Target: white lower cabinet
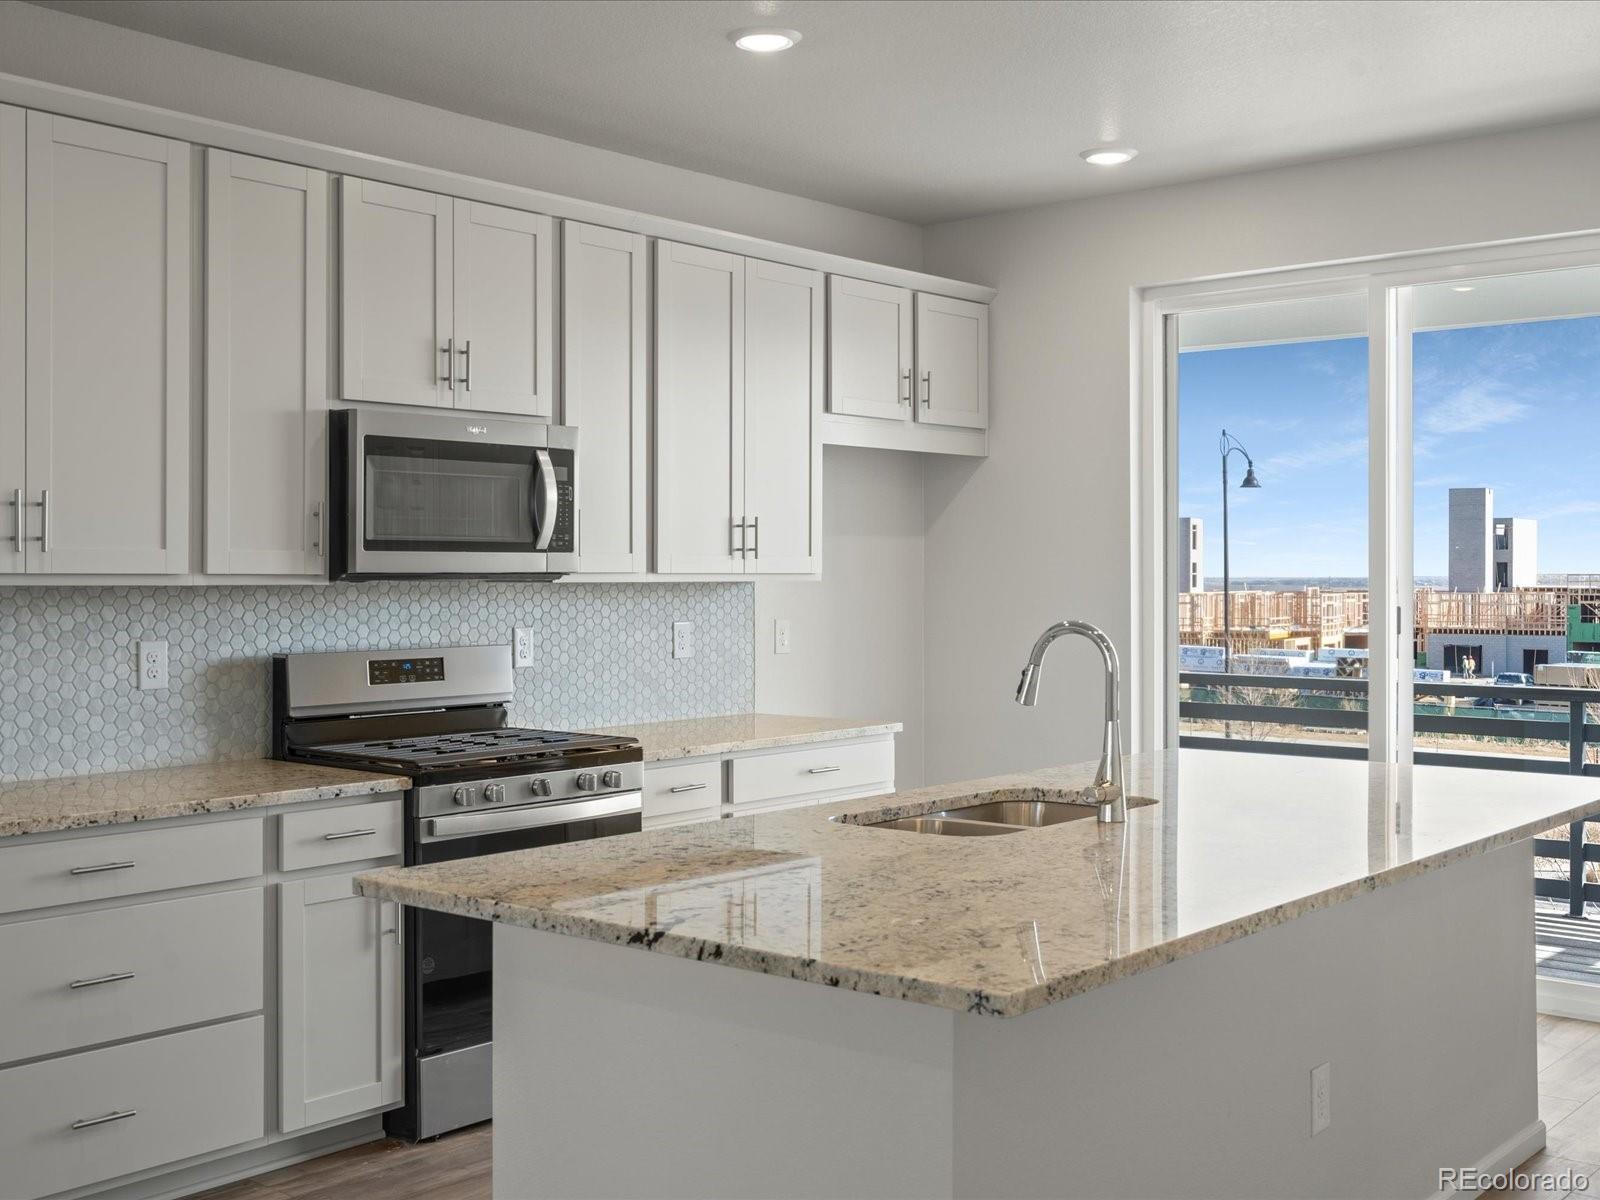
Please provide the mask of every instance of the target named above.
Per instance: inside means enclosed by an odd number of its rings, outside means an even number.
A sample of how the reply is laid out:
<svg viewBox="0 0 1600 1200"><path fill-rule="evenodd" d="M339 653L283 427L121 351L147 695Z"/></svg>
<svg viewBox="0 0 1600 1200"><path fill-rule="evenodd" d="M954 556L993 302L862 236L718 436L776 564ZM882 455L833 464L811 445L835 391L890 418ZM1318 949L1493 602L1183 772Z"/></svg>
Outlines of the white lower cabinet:
<svg viewBox="0 0 1600 1200"><path fill-rule="evenodd" d="M643 826L647 830L759 812L770 812L839 800L864 798L894 791L895 748L892 734L814 744L795 748L766 749L709 757L673 760L646 765L643 801Z"/></svg>
<svg viewBox="0 0 1600 1200"><path fill-rule="evenodd" d="M263 1137L265 1131L264 1018L258 1016L0 1070L0 1192L9 1200L28 1200L104 1181Z"/></svg>
<svg viewBox="0 0 1600 1200"><path fill-rule="evenodd" d="M356 870L279 884L280 1128L286 1132L365 1112L400 1101L403 1087L401 1038L400 945L403 927L399 905L354 896L351 882Z"/></svg>

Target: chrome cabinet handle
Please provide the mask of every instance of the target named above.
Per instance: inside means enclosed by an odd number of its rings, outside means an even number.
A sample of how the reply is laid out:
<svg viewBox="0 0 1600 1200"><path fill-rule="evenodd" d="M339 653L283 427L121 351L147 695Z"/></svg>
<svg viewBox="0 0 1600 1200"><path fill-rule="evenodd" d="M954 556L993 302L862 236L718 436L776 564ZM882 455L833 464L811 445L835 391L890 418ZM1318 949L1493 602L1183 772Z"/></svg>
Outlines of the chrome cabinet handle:
<svg viewBox="0 0 1600 1200"><path fill-rule="evenodd" d="M697 791L706 789L709 785L703 782L670 786L669 792L674 794Z"/></svg>
<svg viewBox="0 0 1600 1200"><path fill-rule="evenodd" d="M69 870L69 875L86 875L133 868L137 863L131 861L119 861L93 865L74 867Z"/></svg>
<svg viewBox="0 0 1600 1200"><path fill-rule="evenodd" d="M472 390L471 377L471 340L467 339L461 352L464 368L464 373L457 381L463 384L468 392Z"/></svg>
<svg viewBox="0 0 1600 1200"><path fill-rule="evenodd" d="M320 557L325 556L324 539L325 505L321 501L312 506L312 537L311 548Z"/></svg>
<svg viewBox="0 0 1600 1200"><path fill-rule="evenodd" d="M41 551L47 555L50 551L50 537L49 514L50 490L45 488L41 493L41 500L39 504L41 511L41 532L38 539L41 545Z"/></svg>
<svg viewBox="0 0 1600 1200"><path fill-rule="evenodd" d="M395 910L395 926L381 931L380 936L393 936L397 946L404 946L404 907L398 902L394 902Z"/></svg>
<svg viewBox="0 0 1600 1200"><path fill-rule="evenodd" d="M375 835L378 831L374 828L366 828L324 834L324 840L334 841Z"/></svg>
<svg viewBox="0 0 1600 1200"><path fill-rule="evenodd" d="M839 772L842 768L836 764L831 766L822 766L809 768L808 773L815 775Z"/></svg>
<svg viewBox="0 0 1600 1200"><path fill-rule="evenodd" d="M12 539L18 553L22 552L24 543L25 529L23 489L18 488L13 491L11 499L8 503L13 510L14 530Z"/></svg>
<svg viewBox="0 0 1600 1200"><path fill-rule="evenodd" d="M931 402L931 368L923 373L922 380L923 386L922 403L923 407L928 407Z"/></svg>
<svg viewBox="0 0 1600 1200"><path fill-rule="evenodd" d="M136 977L134 972L126 971L112 973L97 977L71 981L68 986L72 990L77 990L115 982L130 980Z"/></svg>
<svg viewBox="0 0 1600 1200"><path fill-rule="evenodd" d="M899 403L907 405L911 403L911 381L912 371L908 367L900 373L901 385L899 397Z"/></svg>
<svg viewBox="0 0 1600 1200"><path fill-rule="evenodd" d="M729 557L737 556L741 558L745 556L745 544L744 532L747 524L742 520L735 521L730 517ZM734 531L739 531L739 544L734 544Z"/></svg>
<svg viewBox="0 0 1600 1200"><path fill-rule="evenodd" d="M453 373L454 349L453 338L449 338L440 352L445 358L444 374L439 377L439 381L454 384Z"/></svg>
<svg viewBox="0 0 1600 1200"><path fill-rule="evenodd" d="M756 516L751 523L753 538L753 547L752 556L759 560L759 516Z"/></svg>
<svg viewBox="0 0 1600 1200"><path fill-rule="evenodd" d="M105 1124L131 1118L137 1116L137 1110L119 1110L97 1117L77 1120L72 1123L70 1127L74 1131L86 1129Z"/></svg>

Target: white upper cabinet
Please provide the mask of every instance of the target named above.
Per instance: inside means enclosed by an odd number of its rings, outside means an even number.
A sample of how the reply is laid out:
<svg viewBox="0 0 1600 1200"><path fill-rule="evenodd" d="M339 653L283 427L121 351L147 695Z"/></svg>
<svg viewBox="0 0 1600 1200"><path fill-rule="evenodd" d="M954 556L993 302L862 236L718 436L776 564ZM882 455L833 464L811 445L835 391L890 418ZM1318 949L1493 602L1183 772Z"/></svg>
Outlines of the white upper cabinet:
<svg viewBox="0 0 1600 1200"><path fill-rule="evenodd" d="M549 217L348 177L342 181L341 229L342 397L348 399L546 417L554 411L554 223Z"/></svg>
<svg viewBox="0 0 1600 1200"><path fill-rule="evenodd" d="M446 407L453 406L456 357L453 351L452 200L448 197L346 176L341 183L341 248L342 394L344 399Z"/></svg>
<svg viewBox="0 0 1600 1200"><path fill-rule="evenodd" d="M206 327L205 571L221 575L322 575L327 474L326 415L330 384L327 345L328 249L328 177L324 172L212 149L207 152Z"/></svg>
<svg viewBox="0 0 1600 1200"><path fill-rule="evenodd" d="M821 511L821 449L818 426L823 385L824 315L823 275L819 272L747 258L745 280L745 369L744 510L749 546L744 565L752 573L811 573L820 569Z"/></svg>
<svg viewBox="0 0 1600 1200"><path fill-rule="evenodd" d="M647 568L646 490L647 486L647 350L646 239L641 235L568 221L563 224L562 313L564 423L579 428L577 495L579 573L643 573Z"/></svg>
<svg viewBox="0 0 1600 1200"><path fill-rule="evenodd" d="M189 565L191 148L189 144L37 112L28 112L26 163L26 481L26 570L40 573L183 574Z"/></svg>
<svg viewBox="0 0 1600 1200"><path fill-rule="evenodd" d="M280 883L279 888L279 1044L280 1130L288 1132L395 1104L403 1097L400 944L403 914L399 905L355 896L351 882L356 871Z"/></svg>
<svg viewBox="0 0 1600 1200"><path fill-rule="evenodd" d="M553 413L554 363L554 223L550 217L464 200L454 200L454 335L457 353L455 406L472 410L546 417Z"/></svg>
<svg viewBox="0 0 1600 1200"><path fill-rule="evenodd" d="M916 294L916 419L922 423L976 429L988 428L988 305L920 293Z"/></svg>
<svg viewBox="0 0 1600 1200"><path fill-rule="evenodd" d="M912 409L913 332L911 292L907 289L835 275L828 279L828 406L831 413L895 420L910 420Z"/></svg>
<svg viewBox="0 0 1600 1200"><path fill-rule="evenodd" d="M26 444L25 439L26 377L15 365L25 363L26 245L26 113L20 109L0 105L0 363L9 365L0 371L0 517L5 523L0 539L0 575L19 573L25 569L27 505L32 497L25 485Z"/></svg>
<svg viewBox="0 0 1600 1200"><path fill-rule="evenodd" d="M740 256L664 241L656 242L656 430L655 485L656 567L660 573L743 573L743 505L745 260Z"/></svg>

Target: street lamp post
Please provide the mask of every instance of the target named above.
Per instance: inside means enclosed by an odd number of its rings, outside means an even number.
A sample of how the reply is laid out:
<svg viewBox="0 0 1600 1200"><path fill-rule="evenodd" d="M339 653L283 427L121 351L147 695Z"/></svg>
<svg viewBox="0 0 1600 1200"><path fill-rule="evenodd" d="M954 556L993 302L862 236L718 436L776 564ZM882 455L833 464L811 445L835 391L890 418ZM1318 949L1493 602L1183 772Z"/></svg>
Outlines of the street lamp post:
<svg viewBox="0 0 1600 1200"><path fill-rule="evenodd" d="M1222 478L1223 548L1224 638L1225 662L1225 673L1231 673L1231 586L1229 546L1228 460L1232 453L1239 453L1245 458L1247 465L1246 475L1240 488L1258 489L1261 485L1255 474L1252 459L1241 443L1223 429L1219 445Z"/></svg>

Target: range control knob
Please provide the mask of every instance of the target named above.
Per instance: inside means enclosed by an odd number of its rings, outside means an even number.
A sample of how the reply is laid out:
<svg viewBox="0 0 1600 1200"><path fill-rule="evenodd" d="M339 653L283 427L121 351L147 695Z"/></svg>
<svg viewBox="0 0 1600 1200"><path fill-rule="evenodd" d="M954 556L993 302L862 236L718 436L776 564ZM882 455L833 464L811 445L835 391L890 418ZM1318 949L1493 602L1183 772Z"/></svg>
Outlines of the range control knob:
<svg viewBox="0 0 1600 1200"><path fill-rule="evenodd" d="M621 772L617 770L608 770L603 773L601 780L602 784L605 788L612 789L622 788L623 783L623 778Z"/></svg>
<svg viewBox="0 0 1600 1200"><path fill-rule="evenodd" d="M473 800L473 789L465 787L457 787L453 793L453 802L458 806L467 806L471 804Z"/></svg>
<svg viewBox="0 0 1600 1200"><path fill-rule="evenodd" d="M484 787L484 797L486 802L495 804L502 803L505 798L505 789L503 784L489 784Z"/></svg>
<svg viewBox="0 0 1600 1200"><path fill-rule="evenodd" d="M578 790L583 791L592 791L596 789L597 783L596 777L594 773L585 771L577 774L575 780L575 784Z"/></svg>
<svg viewBox="0 0 1600 1200"><path fill-rule="evenodd" d="M530 781L530 792L533 796L540 797L547 797L551 795L551 788L550 781L546 778L535 778Z"/></svg>

